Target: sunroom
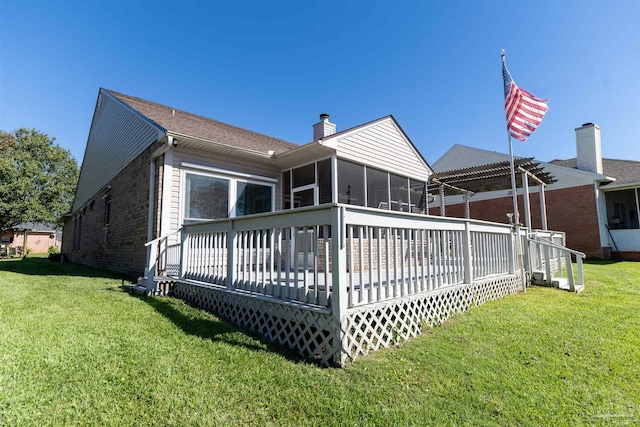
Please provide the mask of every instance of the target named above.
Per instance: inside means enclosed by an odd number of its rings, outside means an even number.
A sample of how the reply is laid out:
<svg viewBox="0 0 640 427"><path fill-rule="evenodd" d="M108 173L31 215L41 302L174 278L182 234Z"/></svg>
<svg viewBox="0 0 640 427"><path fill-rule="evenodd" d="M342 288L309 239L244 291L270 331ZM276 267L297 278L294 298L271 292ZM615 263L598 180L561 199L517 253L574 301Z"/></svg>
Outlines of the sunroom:
<svg viewBox="0 0 640 427"><path fill-rule="evenodd" d="M432 171L420 154L403 132L391 115L358 127L337 133L329 133L336 126L328 122L328 115L321 115L321 122L315 125L315 141L270 158L269 162L281 170L280 179L258 173L248 173L184 161L179 164L182 198L181 223L192 223L275 211L281 209L292 209L329 203L339 203L401 212L424 213L426 197L425 191L428 178Z"/></svg>

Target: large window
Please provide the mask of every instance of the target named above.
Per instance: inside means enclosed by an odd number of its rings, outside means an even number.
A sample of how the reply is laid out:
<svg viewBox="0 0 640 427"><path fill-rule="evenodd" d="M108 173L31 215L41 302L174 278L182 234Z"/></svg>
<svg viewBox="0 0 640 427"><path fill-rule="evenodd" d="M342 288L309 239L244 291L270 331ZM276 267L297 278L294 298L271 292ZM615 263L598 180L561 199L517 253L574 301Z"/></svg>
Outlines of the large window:
<svg viewBox="0 0 640 427"><path fill-rule="evenodd" d="M186 173L185 206L184 215L185 221L220 219L229 217L229 179Z"/></svg>
<svg viewBox="0 0 640 427"><path fill-rule="evenodd" d="M364 166L345 161L338 159L338 202L356 205L365 206L364 177Z"/></svg>
<svg viewBox="0 0 640 427"><path fill-rule="evenodd" d="M422 213L426 209L425 188L425 183L411 179L410 180L410 211L413 213Z"/></svg>
<svg viewBox="0 0 640 427"><path fill-rule="evenodd" d="M267 212L271 211L272 205L272 187L258 184L242 182L237 182L237 189L236 216L240 216Z"/></svg>
<svg viewBox="0 0 640 427"><path fill-rule="evenodd" d="M392 210L415 213L421 213L425 202L425 183L378 169L344 160L337 159L337 202L342 203L388 210ZM326 159L285 171L282 176L283 194L283 208L288 209L316 204L330 203L334 200L332 196L333 191L331 159Z"/></svg>
<svg viewBox="0 0 640 427"><path fill-rule="evenodd" d="M367 167L366 175L367 179L367 206L382 209L389 209L389 190L388 173L374 168Z"/></svg>
<svg viewBox="0 0 640 427"><path fill-rule="evenodd" d="M389 180L390 184L390 188L391 210L409 212L409 201L408 182L408 178L399 176L394 174L390 174Z"/></svg>
<svg viewBox="0 0 640 427"><path fill-rule="evenodd" d="M326 159L317 162L318 188L319 193L318 198L319 204L331 203L332 201L331 159Z"/></svg>
<svg viewBox="0 0 640 427"><path fill-rule="evenodd" d="M200 173L185 173L184 200L184 222L193 222L207 220L219 219L273 211L274 185L255 182L249 182L233 177L214 176Z"/></svg>

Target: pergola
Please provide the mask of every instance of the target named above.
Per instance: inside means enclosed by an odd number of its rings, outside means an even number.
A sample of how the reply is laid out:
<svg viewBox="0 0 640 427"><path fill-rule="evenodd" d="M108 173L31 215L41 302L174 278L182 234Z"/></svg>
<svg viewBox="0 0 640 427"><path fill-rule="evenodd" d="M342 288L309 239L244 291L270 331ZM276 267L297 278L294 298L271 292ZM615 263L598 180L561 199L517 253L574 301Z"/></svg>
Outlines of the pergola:
<svg viewBox="0 0 640 427"><path fill-rule="evenodd" d="M462 169L437 173L431 176L428 186L428 191L433 194L438 193L440 197L440 216L446 216L445 201L446 196L463 194L465 206L465 217L470 218L469 203L469 197L476 193L511 189L511 167L509 161L494 163ZM524 188L524 205L526 226L531 229L531 218L529 194L529 186L540 185L540 200L542 224L542 229L547 230L547 221L545 197L545 186L558 181L531 158L519 158L514 160L514 165L516 177L517 188Z"/></svg>

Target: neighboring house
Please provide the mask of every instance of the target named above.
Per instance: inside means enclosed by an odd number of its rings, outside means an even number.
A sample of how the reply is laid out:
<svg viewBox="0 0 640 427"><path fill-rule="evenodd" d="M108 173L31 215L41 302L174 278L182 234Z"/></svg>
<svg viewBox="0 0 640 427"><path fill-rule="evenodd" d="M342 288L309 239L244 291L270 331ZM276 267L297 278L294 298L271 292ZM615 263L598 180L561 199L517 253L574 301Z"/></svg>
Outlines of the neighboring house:
<svg viewBox="0 0 640 427"><path fill-rule="evenodd" d="M640 215L640 162L628 160L602 159L601 150L600 128L596 124L588 123L576 129L577 158L539 163L558 181L547 186L544 192L545 196L549 229L567 232L567 246L583 252L590 258L611 258L640 260L640 229L638 219ZM433 169L437 172L450 171L508 160L509 155L461 145L455 145L433 164ZM500 222L508 222L506 214L513 211L512 195L509 190L478 193L471 197L470 208L471 218ZM540 187L531 187L530 191L532 228L541 228L540 198ZM464 205L460 196L445 197L446 216L464 217ZM522 223L524 216L523 198L519 195L519 210ZM430 209L431 213L438 213L437 200ZM523 194L520 188L518 193Z"/></svg>
<svg viewBox="0 0 640 427"><path fill-rule="evenodd" d="M10 230L2 234L2 239L1 243L3 250L9 247L14 248L20 248L24 251L24 243L25 229L27 232L27 249L33 253L46 253L51 246L61 249L61 241L62 233L56 230L54 226L37 223L24 223L16 226Z"/></svg>
<svg viewBox="0 0 640 427"><path fill-rule="evenodd" d="M432 170L393 117L388 116L339 132L326 114L320 116L320 122L314 125L312 141L302 146L141 99L100 88L71 215L65 219L63 252L73 261L114 270L133 276L143 276L147 262L145 243L178 230L182 224L330 203L341 203L408 212L423 212L426 205L425 188Z"/></svg>

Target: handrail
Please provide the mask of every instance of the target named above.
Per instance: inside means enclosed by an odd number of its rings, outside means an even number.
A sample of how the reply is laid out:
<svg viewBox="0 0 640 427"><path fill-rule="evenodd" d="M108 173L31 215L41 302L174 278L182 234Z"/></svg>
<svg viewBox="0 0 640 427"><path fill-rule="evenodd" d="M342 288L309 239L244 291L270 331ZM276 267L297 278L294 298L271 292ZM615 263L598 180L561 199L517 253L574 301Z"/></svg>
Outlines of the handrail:
<svg viewBox="0 0 640 427"><path fill-rule="evenodd" d="M586 254L582 252L571 249L566 247L549 241L536 239L528 239L530 240L540 244L552 247L561 250L568 252L577 256L581 256L583 259L586 258Z"/></svg>
<svg viewBox="0 0 640 427"><path fill-rule="evenodd" d="M566 247L546 240L539 239L533 239L527 238L527 240L548 248L552 248L564 252L564 256L566 261L567 275L567 279L569 286L569 290L572 292L580 291L584 287L583 268L582 263L586 256L584 253ZM573 275L573 271L571 265L571 254L576 255L578 286L576 286ZM547 280L550 280L551 272L549 250L545 248L545 263L547 274Z"/></svg>
<svg viewBox="0 0 640 427"><path fill-rule="evenodd" d="M616 251L620 251L619 250L616 244L610 229L608 225L609 224L605 224L605 226L616 250Z"/></svg>
<svg viewBox="0 0 640 427"><path fill-rule="evenodd" d="M147 247L154 243L155 242L168 238L168 237L181 231L182 231L182 227L181 227L176 230L165 235L159 237L150 241L145 243L144 246Z"/></svg>

